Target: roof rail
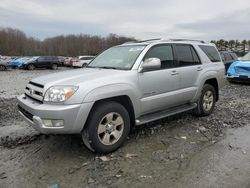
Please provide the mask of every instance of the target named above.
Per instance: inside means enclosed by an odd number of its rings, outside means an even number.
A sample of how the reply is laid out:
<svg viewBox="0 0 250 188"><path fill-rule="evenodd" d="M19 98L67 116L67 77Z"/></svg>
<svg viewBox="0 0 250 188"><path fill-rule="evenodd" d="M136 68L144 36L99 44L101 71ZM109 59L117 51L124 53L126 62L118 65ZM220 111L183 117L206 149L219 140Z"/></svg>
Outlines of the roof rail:
<svg viewBox="0 0 250 188"><path fill-rule="evenodd" d="M136 41L137 40L133 41L129 41L122 44L138 43L148 42L155 41L163 40L160 38L155 38L151 39L143 40L138 41L140 40Z"/></svg>
<svg viewBox="0 0 250 188"><path fill-rule="evenodd" d="M162 40L162 38L152 38L154 39L150 39L138 41L139 43L140 41L140 43L153 41Z"/></svg>
<svg viewBox="0 0 250 188"><path fill-rule="evenodd" d="M188 39L168 39L171 41L186 41L195 42L206 43L206 42L202 40Z"/></svg>

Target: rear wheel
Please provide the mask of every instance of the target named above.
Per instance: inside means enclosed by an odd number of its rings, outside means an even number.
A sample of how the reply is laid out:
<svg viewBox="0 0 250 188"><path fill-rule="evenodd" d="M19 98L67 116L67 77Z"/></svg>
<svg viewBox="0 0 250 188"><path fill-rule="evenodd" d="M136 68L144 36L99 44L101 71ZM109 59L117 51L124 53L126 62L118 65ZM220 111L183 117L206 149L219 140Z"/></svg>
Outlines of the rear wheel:
<svg viewBox="0 0 250 188"><path fill-rule="evenodd" d="M82 68L86 67L87 65L87 63L84 63L82 66Z"/></svg>
<svg viewBox="0 0 250 188"><path fill-rule="evenodd" d="M6 70L6 67L4 65L0 65L0 71L2 71Z"/></svg>
<svg viewBox="0 0 250 188"><path fill-rule="evenodd" d="M32 64L29 64L27 67L28 70L34 70L35 68L36 67Z"/></svg>
<svg viewBox="0 0 250 188"><path fill-rule="evenodd" d="M89 149L97 153L109 153L114 151L120 147L125 141L130 129L130 118L128 113L126 109L120 104L116 102L105 102L96 105L93 109L90 115L85 128L82 133L82 137L85 144Z"/></svg>
<svg viewBox="0 0 250 188"><path fill-rule="evenodd" d="M211 114L214 108L216 100L216 92L213 86L209 84L206 84L203 86L202 93L198 102L197 109L196 107L195 113L196 115L201 116L207 116Z"/></svg>
<svg viewBox="0 0 250 188"><path fill-rule="evenodd" d="M53 70L57 70L58 69L58 65L54 63L54 65L53 63L51 67L52 69Z"/></svg>

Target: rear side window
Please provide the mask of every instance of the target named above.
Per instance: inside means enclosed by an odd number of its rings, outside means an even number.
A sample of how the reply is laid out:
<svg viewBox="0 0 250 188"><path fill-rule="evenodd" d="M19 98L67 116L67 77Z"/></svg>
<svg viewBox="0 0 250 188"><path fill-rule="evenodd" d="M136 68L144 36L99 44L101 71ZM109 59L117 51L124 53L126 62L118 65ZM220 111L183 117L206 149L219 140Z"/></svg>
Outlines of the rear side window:
<svg viewBox="0 0 250 188"><path fill-rule="evenodd" d="M80 58L80 60L90 60L94 58L92 57L84 57Z"/></svg>
<svg viewBox="0 0 250 188"><path fill-rule="evenodd" d="M200 64L200 61L198 56L196 52L193 48L192 46L188 45L181 45L177 44L175 47L177 55L178 63L179 61L179 66L188 66Z"/></svg>
<svg viewBox="0 0 250 188"><path fill-rule="evenodd" d="M225 60L230 61L228 60L233 60L232 56L228 53L225 53Z"/></svg>
<svg viewBox="0 0 250 188"><path fill-rule="evenodd" d="M215 47L211 46L199 45L199 46L202 50L212 62L219 62L221 61L220 56L218 52Z"/></svg>

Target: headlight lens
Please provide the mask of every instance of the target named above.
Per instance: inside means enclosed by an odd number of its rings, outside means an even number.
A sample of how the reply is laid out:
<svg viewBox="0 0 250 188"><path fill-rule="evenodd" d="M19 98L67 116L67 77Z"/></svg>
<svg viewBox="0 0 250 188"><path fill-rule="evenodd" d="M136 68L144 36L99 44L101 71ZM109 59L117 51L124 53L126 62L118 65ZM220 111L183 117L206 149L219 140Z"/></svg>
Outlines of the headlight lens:
<svg viewBox="0 0 250 188"><path fill-rule="evenodd" d="M77 91L78 87L74 86L51 86L46 92L44 97L44 101L49 102L63 102L67 100L69 98Z"/></svg>

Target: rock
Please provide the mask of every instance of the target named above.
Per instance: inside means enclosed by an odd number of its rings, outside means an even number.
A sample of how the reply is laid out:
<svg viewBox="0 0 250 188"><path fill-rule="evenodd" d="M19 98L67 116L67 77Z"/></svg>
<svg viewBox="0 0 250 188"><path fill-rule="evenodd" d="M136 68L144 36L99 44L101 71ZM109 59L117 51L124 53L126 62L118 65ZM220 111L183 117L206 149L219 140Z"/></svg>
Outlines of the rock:
<svg viewBox="0 0 250 188"><path fill-rule="evenodd" d="M126 156L124 157L128 158L137 157L137 154L126 154Z"/></svg>
<svg viewBox="0 0 250 188"><path fill-rule="evenodd" d="M206 132L209 130L203 126L200 126L198 129L199 131Z"/></svg>
<svg viewBox="0 0 250 188"><path fill-rule="evenodd" d="M111 179L110 181L109 179L107 182L108 185L111 185L112 183Z"/></svg>
<svg viewBox="0 0 250 188"><path fill-rule="evenodd" d="M242 152L245 156L247 153L247 151L246 150L242 150Z"/></svg>
<svg viewBox="0 0 250 188"><path fill-rule="evenodd" d="M5 172L1 172L3 173L0 173L0 179L4 179L8 177L7 176Z"/></svg>
<svg viewBox="0 0 250 188"><path fill-rule="evenodd" d="M177 158L177 154L173 152L171 152L168 154L168 158L171 160L173 160Z"/></svg>
<svg viewBox="0 0 250 188"><path fill-rule="evenodd" d="M51 184L53 185L49 185L48 188L59 188L59 184Z"/></svg>
<svg viewBox="0 0 250 188"><path fill-rule="evenodd" d="M100 156L102 157L98 157L104 162L110 161L110 158L109 158L105 156Z"/></svg>
<svg viewBox="0 0 250 188"><path fill-rule="evenodd" d="M90 177L88 180L88 184L91 184L95 182L95 180L94 179Z"/></svg>

